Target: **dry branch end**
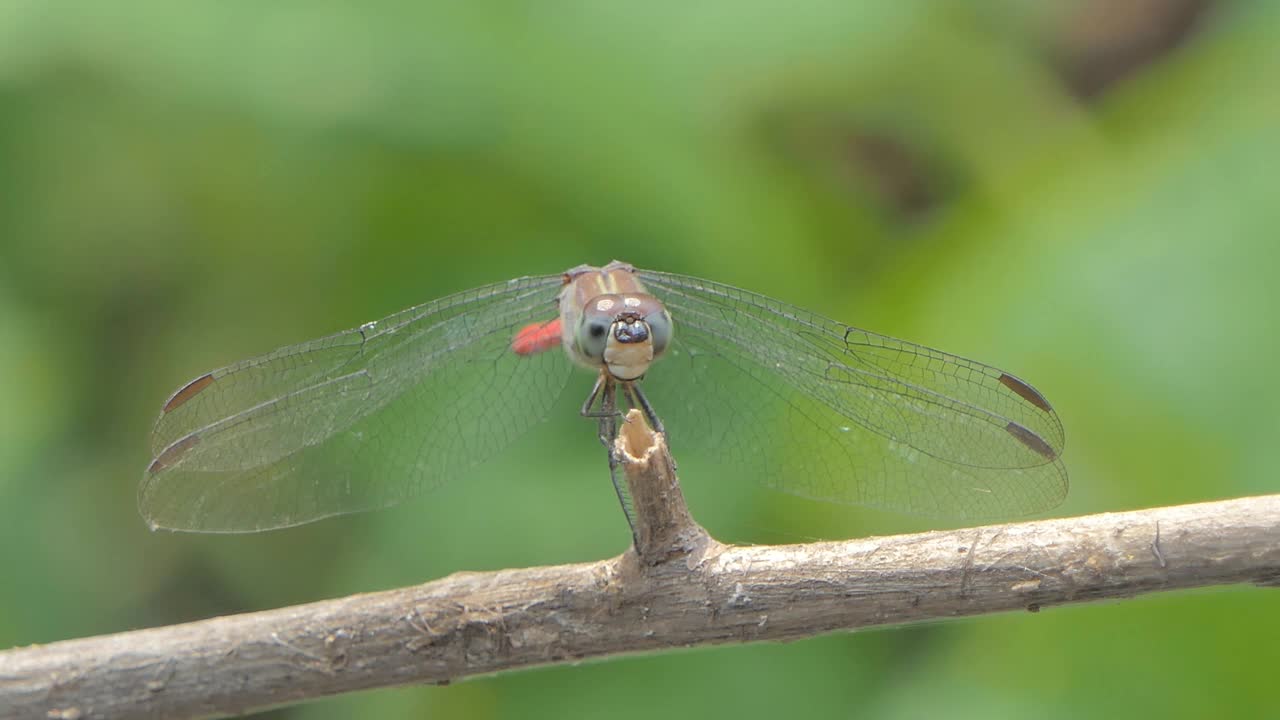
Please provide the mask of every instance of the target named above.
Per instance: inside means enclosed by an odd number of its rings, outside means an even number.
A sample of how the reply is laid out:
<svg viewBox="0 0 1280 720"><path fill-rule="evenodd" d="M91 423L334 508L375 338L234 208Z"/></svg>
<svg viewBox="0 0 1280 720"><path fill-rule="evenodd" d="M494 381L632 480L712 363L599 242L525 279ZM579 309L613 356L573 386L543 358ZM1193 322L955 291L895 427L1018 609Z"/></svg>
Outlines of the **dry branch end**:
<svg viewBox="0 0 1280 720"><path fill-rule="evenodd" d="M675 463L668 449L664 435L650 427L641 411L632 408L628 413L615 441L614 451L616 461L624 476L633 504L635 540L634 552L645 565L656 565L678 557L705 552L712 541L706 531L694 521L688 510L677 476Z"/></svg>

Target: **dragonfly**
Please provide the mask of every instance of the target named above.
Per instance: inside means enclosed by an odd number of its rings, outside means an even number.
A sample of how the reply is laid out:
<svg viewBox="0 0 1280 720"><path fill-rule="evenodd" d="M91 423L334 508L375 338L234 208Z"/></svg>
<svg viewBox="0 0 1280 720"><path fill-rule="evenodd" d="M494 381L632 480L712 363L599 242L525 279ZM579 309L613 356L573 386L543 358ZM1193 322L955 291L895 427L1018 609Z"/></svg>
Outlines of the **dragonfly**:
<svg viewBox="0 0 1280 720"><path fill-rule="evenodd" d="M388 507L439 486L498 453L548 414L582 367L597 375L580 413L599 419L601 440L609 442L622 404L636 407L680 449L709 453L730 475L806 498L956 519L1008 518L1042 512L1062 502L1068 488L1062 423L1041 392L1010 373L965 358L856 328L757 293L685 275L642 270L616 260L602 267L579 266L560 274L517 278L460 292L333 335L287 347L204 374L179 388L165 403L152 433L152 458L137 493L140 512L152 529L201 532L254 532L293 526L333 516Z"/></svg>

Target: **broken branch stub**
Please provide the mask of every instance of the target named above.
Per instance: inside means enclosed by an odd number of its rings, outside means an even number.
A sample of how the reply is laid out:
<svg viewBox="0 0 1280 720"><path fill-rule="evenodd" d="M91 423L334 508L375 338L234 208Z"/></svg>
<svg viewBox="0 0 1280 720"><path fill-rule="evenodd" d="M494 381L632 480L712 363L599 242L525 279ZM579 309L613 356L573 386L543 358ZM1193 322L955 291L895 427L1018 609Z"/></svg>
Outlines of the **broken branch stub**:
<svg viewBox="0 0 1280 720"><path fill-rule="evenodd" d="M616 437L613 450L617 464L621 470L632 500L634 517L635 552L645 565L654 565L703 549L711 540L705 530L694 521L689 512L678 481L675 462L671 456L663 434L653 431L640 410L632 409L628 413Z"/></svg>

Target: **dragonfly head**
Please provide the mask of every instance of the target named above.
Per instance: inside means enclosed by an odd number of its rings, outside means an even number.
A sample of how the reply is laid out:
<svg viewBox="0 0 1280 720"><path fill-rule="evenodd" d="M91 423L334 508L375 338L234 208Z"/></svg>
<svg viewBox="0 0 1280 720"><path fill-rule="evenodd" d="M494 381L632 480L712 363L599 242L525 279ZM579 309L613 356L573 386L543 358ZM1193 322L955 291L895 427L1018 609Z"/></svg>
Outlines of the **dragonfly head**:
<svg viewBox="0 0 1280 720"><path fill-rule="evenodd" d="M671 341L673 327L670 316L659 300L649 295L638 293L600 295L590 300L585 307L574 336L574 350L591 365L604 368L616 379L627 381L638 379L646 373L652 361L664 353Z"/></svg>

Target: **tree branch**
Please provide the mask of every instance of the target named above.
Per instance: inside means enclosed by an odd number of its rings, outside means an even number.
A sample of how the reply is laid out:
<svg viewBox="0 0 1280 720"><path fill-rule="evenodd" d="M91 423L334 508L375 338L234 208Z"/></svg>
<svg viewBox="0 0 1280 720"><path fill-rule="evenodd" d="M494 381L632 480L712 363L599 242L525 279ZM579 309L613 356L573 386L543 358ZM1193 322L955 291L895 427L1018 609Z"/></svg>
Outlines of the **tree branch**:
<svg viewBox="0 0 1280 720"><path fill-rule="evenodd" d="M959 530L788 546L723 546L689 519L662 437L628 427L620 434L615 455L632 489L641 548L601 562L482 573L461 573L414 587L171 626L0 652L0 717L48 718L187 717L232 714L354 690L418 683L438 683L516 668L693 645L801 638L834 631L1133 596L1149 592L1230 583L1280 584L1280 495Z"/></svg>

